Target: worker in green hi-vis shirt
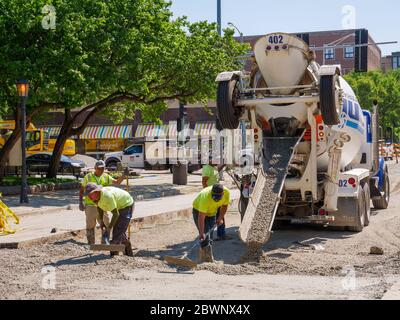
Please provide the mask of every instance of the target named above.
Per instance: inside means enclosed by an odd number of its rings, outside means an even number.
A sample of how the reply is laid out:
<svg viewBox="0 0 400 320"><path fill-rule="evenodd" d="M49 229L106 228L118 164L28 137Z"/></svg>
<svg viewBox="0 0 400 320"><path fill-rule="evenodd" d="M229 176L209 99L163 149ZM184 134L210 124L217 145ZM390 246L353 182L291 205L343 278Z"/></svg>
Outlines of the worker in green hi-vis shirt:
<svg viewBox="0 0 400 320"><path fill-rule="evenodd" d="M199 260L202 262L213 262L214 260L212 250L212 240L213 238L212 231L215 225L220 226L222 224L230 202L230 193L229 189L219 184L215 184L215 185L205 188L198 194L193 202L193 218L199 233L199 237L201 242L199 254ZM217 219L216 215L218 211L220 214Z"/></svg>
<svg viewBox="0 0 400 320"><path fill-rule="evenodd" d="M97 185L106 186L119 185L129 174L128 170L122 176L117 179L112 178L109 174L105 173L105 162L101 160L96 162L94 167L95 171L90 173L86 174L81 184L79 196L79 208L81 211L85 211L86 219L86 233L88 244L95 244L95 229L97 220L100 224L101 222L99 218L99 209L91 200L84 196L84 191L86 187L89 183L94 183ZM104 223L108 226L109 222L107 213L103 214Z"/></svg>
<svg viewBox="0 0 400 320"><path fill-rule="evenodd" d="M220 183L220 174L225 167L225 165L214 165L210 156L209 164L203 166L202 171L202 181L203 189ZM233 238L226 234L225 219L223 219L223 223L218 226L217 233L217 241L230 240ZM216 219L220 218L220 208L217 208Z"/></svg>
<svg viewBox="0 0 400 320"><path fill-rule="evenodd" d="M125 254L129 256L133 256L133 253L131 243L126 233L134 210L134 201L131 195L125 190L115 187L103 187L90 182L86 187L85 190L88 197L99 208L100 224L104 238L108 241L111 230L112 228L112 237L111 244L125 244ZM108 211L112 212L112 218L108 226L103 222L103 213ZM117 252L111 252L111 256L117 254Z"/></svg>

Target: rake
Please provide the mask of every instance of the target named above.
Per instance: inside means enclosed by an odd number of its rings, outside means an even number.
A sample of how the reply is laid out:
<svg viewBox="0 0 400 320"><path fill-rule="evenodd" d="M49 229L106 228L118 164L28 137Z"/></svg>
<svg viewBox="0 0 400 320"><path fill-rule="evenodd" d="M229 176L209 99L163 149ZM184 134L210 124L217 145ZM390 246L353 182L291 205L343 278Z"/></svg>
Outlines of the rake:
<svg viewBox="0 0 400 320"><path fill-rule="evenodd" d="M192 260L188 258L188 255L197 247L201 244L201 243L200 239L196 239L193 243L191 247L181 256L179 257L169 256L165 256L164 259L167 263L173 265L186 267L191 269L196 268L198 264ZM214 225L205 236L206 236L206 238L214 231L217 225Z"/></svg>

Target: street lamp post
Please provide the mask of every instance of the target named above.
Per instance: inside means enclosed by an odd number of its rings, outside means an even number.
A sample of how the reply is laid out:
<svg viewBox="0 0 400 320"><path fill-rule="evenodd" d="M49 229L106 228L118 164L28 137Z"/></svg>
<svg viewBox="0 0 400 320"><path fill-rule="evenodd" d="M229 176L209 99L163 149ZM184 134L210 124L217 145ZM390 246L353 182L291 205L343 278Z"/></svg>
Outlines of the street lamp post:
<svg viewBox="0 0 400 320"><path fill-rule="evenodd" d="M243 34L232 22L228 22L228 25L232 27L237 30L237 31L240 35L240 41L243 45L244 41Z"/></svg>
<svg viewBox="0 0 400 320"><path fill-rule="evenodd" d="M21 144L22 164L21 185L20 202L21 204L25 203L29 203L27 191L28 191L27 175L26 156L26 104L28 96L29 90L29 83L26 79L21 79L16 82L17 90L18 94L21 100L21 118L20 122L21 128Z"/></svg>

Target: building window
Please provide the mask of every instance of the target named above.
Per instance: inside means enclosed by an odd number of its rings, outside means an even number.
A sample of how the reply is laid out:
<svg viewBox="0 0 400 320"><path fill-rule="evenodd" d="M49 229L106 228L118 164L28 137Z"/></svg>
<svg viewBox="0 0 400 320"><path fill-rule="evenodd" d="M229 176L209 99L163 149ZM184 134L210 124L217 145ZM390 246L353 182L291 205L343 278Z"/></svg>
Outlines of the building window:
<svg viewBox="0 0 400 320"><path fill-rule="evenodd" d="M335 49L333 48L328 48L324 49L324 52L325 60L331 60L335 59Z"/></svg>
<svg viewBox="0 0 400 320"><path fill-rule="evenodd" d="M352 45L351 47L345 47L344 50L344 55L345 59L353 59L355 54L355 49Z"/></svg>
<svg viewBox="0 0 400 320"><path fill-rule="evenodd" d="M400 67L400 56L394 56L393 59L393 67L394 71L395 69L399 69Z"/></svg>

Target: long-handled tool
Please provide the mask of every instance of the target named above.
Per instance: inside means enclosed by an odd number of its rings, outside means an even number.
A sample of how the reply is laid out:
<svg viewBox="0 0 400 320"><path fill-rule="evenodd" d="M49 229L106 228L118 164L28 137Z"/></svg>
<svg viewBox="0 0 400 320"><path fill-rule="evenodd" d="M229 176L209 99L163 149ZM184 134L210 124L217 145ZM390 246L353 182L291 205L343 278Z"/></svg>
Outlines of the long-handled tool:
<svg viewBox="0 0 400 320"><path fill-rule="evenodd" d="M197 263L188 258L188 256L196 247L200 246L201 242L201 240L200 239L196 239L193 243L189 250L186 251L181 257L165 256L164 259L167 263L173 265L186 267L192 269L196 267L197 267ZM211 235L211 234L215 229L218 225L214 225L205 236L206 238Z"/></svg>
<svg viewBox="0 0 400 320"><path fill-rule="evenodd" d="M126 169L125 167L124 173L126 176L126 190L129 194L129 167L127 167ZM128 227L128 240L130 240L131 232L131 222L129 222Z"/></svg>

